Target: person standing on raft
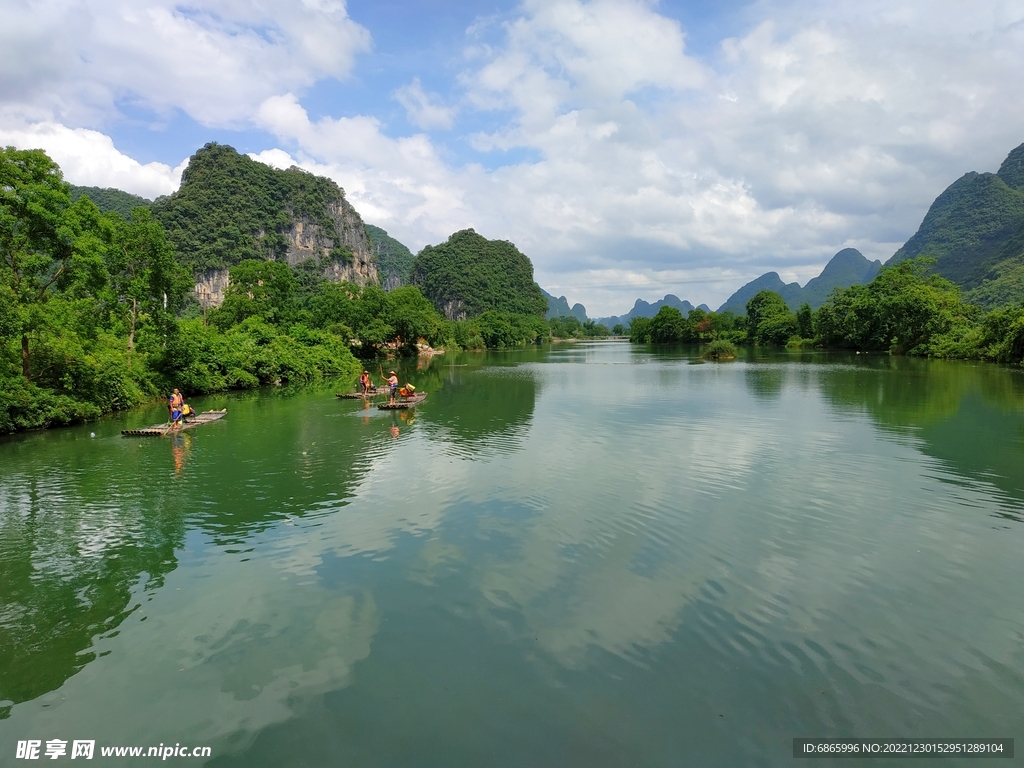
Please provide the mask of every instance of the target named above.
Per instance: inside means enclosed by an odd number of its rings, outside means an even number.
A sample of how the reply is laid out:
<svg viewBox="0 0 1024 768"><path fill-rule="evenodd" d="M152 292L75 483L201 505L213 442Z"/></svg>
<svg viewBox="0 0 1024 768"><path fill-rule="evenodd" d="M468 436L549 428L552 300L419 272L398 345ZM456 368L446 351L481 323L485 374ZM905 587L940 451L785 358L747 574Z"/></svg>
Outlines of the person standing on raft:
<svg viewBox="0 0 1024 768"><path fill-rule="evenodd" d="M369 376L368 371L364 370L360 376L359 381L362 396L367 396L372 388L372 383Z"/></svg>
<svg viewBox="0 0 1024 768"><path fill-rule="evenodd" d="M390 371L390 375L387 379L390 391L390 403L394 405L396 396L399 385L399 379L394 371Z"/></svg>
<svg viewBox="0 0 1024 768"><path fill-rule="evenodd" d="M184 401L182 396L176 387L169 399L170 420L172 426L179 426L182 418L182 412L184 405Z"/></svg>

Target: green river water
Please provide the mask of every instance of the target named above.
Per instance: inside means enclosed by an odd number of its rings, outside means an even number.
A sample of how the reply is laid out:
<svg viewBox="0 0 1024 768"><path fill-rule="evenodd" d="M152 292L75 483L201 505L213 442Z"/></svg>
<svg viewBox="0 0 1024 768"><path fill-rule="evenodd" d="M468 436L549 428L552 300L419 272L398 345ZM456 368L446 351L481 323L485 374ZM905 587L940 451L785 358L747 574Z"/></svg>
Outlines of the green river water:
<svg viewBox="0 0 1024 768"><path fill-rule="evenodd" d="M20 739L96 740L95 766L160 762L100 757L100 746L209 745L212 758L169 758L167 763L223 766L791 766L794 736L1024 737L1024 373L988 365L822 354L754 355L726 364L701 363L693 350L655 351L604 342L441 357L402 372L430 396L402 417L332 397L335 385L197 398L199 409L228 407L226 419L171 438L124 438L119 430L159 422L167 412L159 405L89 425L0 439L0 765L33 763L13 759Z"/></svg>

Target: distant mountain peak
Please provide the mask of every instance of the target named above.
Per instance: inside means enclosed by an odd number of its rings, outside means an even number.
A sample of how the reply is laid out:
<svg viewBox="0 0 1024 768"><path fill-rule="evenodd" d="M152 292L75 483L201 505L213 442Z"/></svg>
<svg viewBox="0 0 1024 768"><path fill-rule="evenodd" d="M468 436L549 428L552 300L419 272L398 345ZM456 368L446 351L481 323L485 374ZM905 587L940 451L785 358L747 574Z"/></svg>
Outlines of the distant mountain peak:
<svg viewBox="0 0 1024 768"><path fill-rule="evenodd" d="M664 298L653 303L649 303L639 297L630 311L623 315L598 318L597 322L605 325L610 328L619 323L626 325L633 319L638 317L653 318L663 306L669 306L678 309L684 316L695 307L690 302L683 300L672 294L666 294Z"/></svg>
<svg viewBox="0 0 1024 768"><path fill-rule="evenodd" d="M780 294L794 312L803 303L809 303L813 309L819 308L834 288L870 282L881 268L881 261L870 261L856 248L845 248L836 253L829 261L818 276L809 280L803 288L796 282L785 284L776 271L767 272L739 289L719 308L719 312L731 311L737 314L745 314L747 301L762 290L770 290Z"/></svg>
<svg viewBox="0 0 1024 768"><path fill-rule="evenodd" d="M547 319L572 316L577 318L581 323L585 323L588 319L584 305L577 303L570 307L565 296L556 297L541 288L541 292L548 302L548 310L546 315Z"/></svg>

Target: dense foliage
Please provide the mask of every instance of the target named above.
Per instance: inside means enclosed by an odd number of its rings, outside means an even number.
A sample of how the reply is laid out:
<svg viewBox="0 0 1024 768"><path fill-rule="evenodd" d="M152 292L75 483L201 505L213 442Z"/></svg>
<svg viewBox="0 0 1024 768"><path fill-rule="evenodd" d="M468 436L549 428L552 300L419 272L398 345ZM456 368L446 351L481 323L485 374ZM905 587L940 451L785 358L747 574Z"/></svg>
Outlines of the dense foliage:
<svg viewBox="0 0 1024 768"><path fill-rule="evenodd" d="M441 313L450 319L472 318L489 311L545 317L547 303L534 280L532 262L510 242L488 240L469 228L451 235L446 242L436 246L427 246L417 255L412 268L412 283L420 287Z"/></svg>
<svg viewBox="0 0 1024 768"><path fill-rule="evenodd" d="M746 328L748 340L757 345L785 345L798 330L798 319L790 310L788 305L779 294L765 290L757 294L746 303Z"/></svg>
<svg viewBox="0 0 1024 768"><path fill-rule="evenodd" d="M366 225L365 228L377 261L377 265L380 281L386 291L409 284L410 280L412 267L415 257L409 249L403 244L389 235L384 229L371 225Z"/></svg>
<svg viewBox="0 0 1024 768"><path fill-rule="evenodd" d="M630 326L630 340L639 343L698 343L728 341L771 346L812 346L904 355L988 360L1016 364L1024 364L1024 303L985 313L965 301L957 285L933 272L934 261L914 258L885 268L868 284L836 289L816 313L806 303L794 314L779 294L763 290L748 301L746 318L692 310L685 319L677 310L664 306L654 319L635 319Z"/></svg>
<svg viewBox="0 0 1024 768"><path fill-rule="evenodd" d="M976 287L987 273L1001 247L1020 230L1024 222L1024 192L1011 188L996 174L971 172L958 179L934 201L917 232L890 260L890 264L918 256L936 259L936 272L966 288Z"/></svg>
<svg viewBox="0 0 1024 768"><path fill-rule="evenodd" d="M201 320L182 321L176 317L192 284L189 271L180 264L162 229L146 207L135 209L127 220L116 212L102 213L86 194L73 202L57 165L40 150L0 149L0 433L78 421L153 399L174 385L190 393L287 381L304 381L328 375L353 375L359 369L346 338L302 325L295 292L273 282L263 290L257 269L241 270L231 305L214 313L218 322L204 325ZM262 261L272 272L283 265Z"/></svg>
<svg viewBox="0 0 1024 768"><path fill-rule="evenodd" d="M581 322L575 315L568 315L549 319L550 333L552 337L562 339L572 339L601 338L608 337L611 333L607 327L591 319Z"/></svg>
<svg viewBox="0 0 1024 768"><path fill-rule="evenodd" d="M247 259L284 259L288 245L285 234L299 219L317 224L324 237L333 239L336 244L330 257L345 262L352 254L342 245L328 206L341 204L345 194L332 180L292 167L282 172L238 153L230 146L209 143L195 153L183 174L180 189L171 196L157 200L153 206L155 218L161 222L184 265L192 272L233 266Z"/></svg>
<svg viewBox="0 0 1024 768"><path fill-rule="evenodd" d="M413 352L420 341L450 349L507 348L550 339L549 323L537 316L489 310L474 318L452 321L443 318L416 286L404 286L388 292L377 286L361 287L346 283L324 283L309 304L309 310L300 313L313 327L325 329L349 339L355 351L362 356L374 356L386 350Z"/></svg>
<svg viewBox="0 0 1024 768"><path fill-rule="evenodd" d="M815 325L818 337L824 346L868 350L882 350L900 354L935 356L968 356L965 350L954 351L971 329L978 314L977 310L964 303L958 288L948 280L929 272L929 264L922 260L909 260L884 269L871 284L836 291L817 313Z"/></svg>
<svg viewBox="0 0 1024 768"><path fill-rule="evenodd" d="M103 213L116 212L125 219L130 218L133 209L152 206L151 200L118 189L71 185L70 190L70 199L75 203L81 196L86 195Z"/></svg>
<svg viewBox="0 0 1024 768"><path fill-rule="evenodd" d="M720 313L708 312L700 308L691 309L685 318L677 308L665 305L661 307L653 318L636 317L629 323L629 339L635 343L705 343L716 339L737 340L745 336L745 320L729 312Z"/></svg>

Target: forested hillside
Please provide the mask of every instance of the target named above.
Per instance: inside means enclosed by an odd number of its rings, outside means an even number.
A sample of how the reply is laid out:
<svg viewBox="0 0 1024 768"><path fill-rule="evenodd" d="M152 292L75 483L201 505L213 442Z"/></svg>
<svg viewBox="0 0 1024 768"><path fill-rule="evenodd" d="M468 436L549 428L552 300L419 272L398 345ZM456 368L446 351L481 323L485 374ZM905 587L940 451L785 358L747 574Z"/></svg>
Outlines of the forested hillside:
<svg viewBox="0 0 1024 768"><path fill-rule="evenodd" d="M403 244L389 235L384 229L371 225L366 225L366 231L370 238L372 248L376 258L380 281L386 291L409 284L412 265L415 258L414 254Z"/></svg>
<svg viewBox="0 0 1024 768"><path fill-rule="evenodd" d="M335 280L342 277L360 282L376 282L369 245L361 218L345 199L343 191L331 180L294 167L280 171L236 152L232 147L211 142L196 152L183 174L179 191L153 204L154 216L162 224L182 263L197 277L208 272L223 271L248 259L271 259L296 264L311 260L326 271L334 263Z"/></svg>
<svg viewBox="0 0 1024 768"><path fill-rule="evenodd" d="M533 266L529 259L508 241L489 240L469 229L452 234L447 241L436 246L427 246L417 256L412 267L412 283L420 287L441 313L451 320L477 316L489 311L544 317L547 310L547 303L533 277Z"/></svg>
<svg viewBox="0 0 1024 768"><path fill-rule="evenodd" d="M70 197L72 202L76 201L83 195L87 195L102 213L115 212L125 218L130 217L132 209L139 207L149 207L153 202L142 197L118 189L83 186L72 186L70 188Z"/></svg>
<svg viewBox="0 0 1024 768"><path fill-rule="evenodd" d="M893 264L918 256L935 259L934 271L965 289L967 298L987 308L1024 299L1024 143L1010 153L996 174L969 172L949 186L933 203L916 233L886 264Z"/></svg>

